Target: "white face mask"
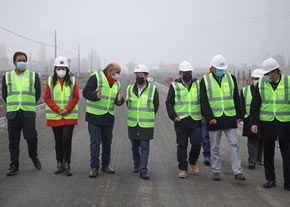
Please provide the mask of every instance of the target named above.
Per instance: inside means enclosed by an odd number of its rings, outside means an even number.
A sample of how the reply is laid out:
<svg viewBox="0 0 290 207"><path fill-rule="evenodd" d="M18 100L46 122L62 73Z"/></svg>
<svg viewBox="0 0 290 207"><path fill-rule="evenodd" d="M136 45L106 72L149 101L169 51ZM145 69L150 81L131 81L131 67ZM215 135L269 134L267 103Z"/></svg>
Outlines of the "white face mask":
<svg viewBox="0 0 290 207"><path fill-rule="evenodd" d="M253 80L253 85L256 86L257 86L257 85L259 81L260 80Z"/></svg>
<svg viewBox="0 0 290 207"><path fill-rule="evenodd" d="M56 71L56 72L59 78L63 78L66 74L66 71L64 70L60 70Z"/></svg>
<svg viewBox="0 0 290 207"><path fill-rule="evenodd" d="M116 73L116 74L111 77L115 80L118 80L120 77L120 75Z"/></svg>

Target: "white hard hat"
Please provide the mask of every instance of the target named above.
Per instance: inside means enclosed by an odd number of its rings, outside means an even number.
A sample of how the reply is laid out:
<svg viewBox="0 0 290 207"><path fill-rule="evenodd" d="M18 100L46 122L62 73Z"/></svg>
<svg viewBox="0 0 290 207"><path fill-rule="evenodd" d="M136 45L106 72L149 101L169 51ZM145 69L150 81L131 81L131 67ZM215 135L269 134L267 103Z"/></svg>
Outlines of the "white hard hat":
<svg viewBox="0 0 290 207"><path fill-rule="evenodd" d="M60 56L56 58L54 64L54 66L65 67L69 67L68 61L67 58L63 57L64 56Z"/></svg>
<svg viewBox="0 0 290 207"><path fill-rule="evenodd" d="M262 69L257 69L253 70L253 71L251 75L251 77L255 78L259 78L263 76L264 72Z"/></svg>
<svg viewBox="0 0 290 207"><path fill-rule="evenodd" d="M228 68L228 64L226 63L226 59L221 55L217 55L213 57L211 62L211 66L216 67L214 68L224 70Z"/></svg>
<svg viewBox="0 0 290 207"><path fill-rule="evenodd" d="M136 66L134 70L134 73L139 72L149 73L149 71L148 67L142 64L140 64Z"/></svg>
<svg viewBox="0 0 290 207"><path fill-rule="evenodd" d="M280 66L277 61L273 58L267 58L269 59L265 59L262 64L262 66L261 66L264 71L264 75L265 74L279 68Z"/></svg>
<svg viewBox="0 0 290 207"><path fill-rule="evenodd" d="M193 71L194 70L190 62L186 61L184 61L180 63L179 67L179 71L184 72L189 71Z"/></svg>

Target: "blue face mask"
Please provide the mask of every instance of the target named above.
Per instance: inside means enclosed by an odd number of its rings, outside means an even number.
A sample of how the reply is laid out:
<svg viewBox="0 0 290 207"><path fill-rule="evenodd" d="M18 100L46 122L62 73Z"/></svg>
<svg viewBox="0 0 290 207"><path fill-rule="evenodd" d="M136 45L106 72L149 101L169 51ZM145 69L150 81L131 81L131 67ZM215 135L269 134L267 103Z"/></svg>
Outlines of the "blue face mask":
<svg viewBox="0 0 290 207"><path fill-rule="evenodd" d="M28 65L24 62L17 62L17 69L21 70L22 71L26 70L27 66Z"/></svg>
<svg viewBox="0 0 290 207"><path fill-rule="evenodd" d="M218 77L222 77L224 74L224 70L216 69L216 73L215 73Z"/></svg>
<svg viewBox="0 0 290 207"><path fill-rule="evenodd" d="M264 78L263 79L264 81L269 83L270 82L271 82L270 76L266 75L262 77Z"/></svg>

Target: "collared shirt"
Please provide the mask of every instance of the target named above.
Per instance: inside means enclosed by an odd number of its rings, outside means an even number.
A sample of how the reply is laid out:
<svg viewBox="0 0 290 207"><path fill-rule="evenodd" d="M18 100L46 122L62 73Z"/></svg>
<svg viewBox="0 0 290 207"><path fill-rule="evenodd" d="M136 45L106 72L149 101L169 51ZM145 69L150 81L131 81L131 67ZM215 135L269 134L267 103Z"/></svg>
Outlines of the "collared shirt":
<svg viewBox="0 0 290 207"><path fill-rule="evenodd" d="M140 89L138 84L137 83L138 93L138 98L140 98L142 91L146 88L147 84L146 84L141 88Z"/></svg>
<svg viewBox="0 0 290 207"><path fill-rule="evenodd" d="M182 84L188 89L191 84L192 80L191 79L189 85L188 85L184 82L182 78L181 77Z"/></svg>
<svg viewBox="0 0 290 207"><path fill-rule="evenodd" d="M16 73L19 79L20 82L20 84L24 75L24 72L20 73L19 75Z"/></svg>

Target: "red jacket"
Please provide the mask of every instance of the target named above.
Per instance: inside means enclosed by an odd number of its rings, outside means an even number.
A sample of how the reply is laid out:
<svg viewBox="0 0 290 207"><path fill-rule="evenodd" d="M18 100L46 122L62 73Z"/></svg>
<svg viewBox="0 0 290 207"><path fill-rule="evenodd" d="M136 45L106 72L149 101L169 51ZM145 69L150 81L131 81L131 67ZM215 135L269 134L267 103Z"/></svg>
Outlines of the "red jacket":
<svg viewBox="0 0 290 207"><path fill-rule="evenodd" d="M54 127L66 125L74 125L78 124L78 120L76 119L64 119L62 116L62 119L58 120L47 120L47 126L50 127ZM44 99L45 103L54 111L56 112L60 107L51 99L51 94L49 84L48 86L48 82L45 89ZM79 91L76 81L75 84L73 91L73 97L66 107L69 111L70 112L71 112L79 100ZM64 82L60 79L58 79L61 85L62 90Z"/></svg>

